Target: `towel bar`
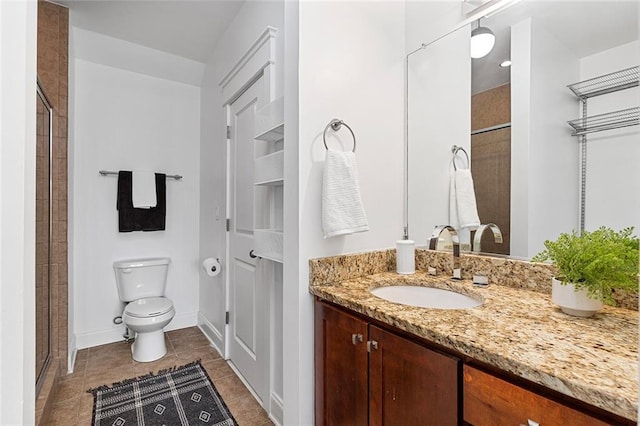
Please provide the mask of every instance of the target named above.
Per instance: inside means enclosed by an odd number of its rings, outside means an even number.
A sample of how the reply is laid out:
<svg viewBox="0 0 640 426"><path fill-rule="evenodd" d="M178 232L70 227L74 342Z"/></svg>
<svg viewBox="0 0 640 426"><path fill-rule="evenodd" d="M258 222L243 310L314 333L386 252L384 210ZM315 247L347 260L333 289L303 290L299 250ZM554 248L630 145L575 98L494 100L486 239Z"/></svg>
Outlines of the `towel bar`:
<svg viewBox="0 0 640 426"><path fill-rule="evenodd" d="M343 121L339 119L333 119L325 128L323 134L324 147L328 150L326 139L326 134L330 127L334 131L339 131L342 125L343 125L349 130L352 135L353 139L353 148L352 152L355 152L356 148L356 140L355 135L352 129Z"/></svg>
<svg viewBox="0 0 640 426"><path fill-rule="evenodd" d="M463 152L466 158L467 163L467 167L468 169L470 165L470 161L469 156L465 149L461 146L453 145L451 149L453 156L452 162L454 167L454 170L458 170L455 162L458 152L461 151Z"/></svg>
<svg viewBox="0 0 640 426"><path fill-rule="evenodd" d="M115 171L101 170L100 169L99 174L103 176L112 175L118 175L118 172ZM176 180L180 180L184 177L181 175L171 175L167 174L166 177L167 178L171 178Z"/></svg>

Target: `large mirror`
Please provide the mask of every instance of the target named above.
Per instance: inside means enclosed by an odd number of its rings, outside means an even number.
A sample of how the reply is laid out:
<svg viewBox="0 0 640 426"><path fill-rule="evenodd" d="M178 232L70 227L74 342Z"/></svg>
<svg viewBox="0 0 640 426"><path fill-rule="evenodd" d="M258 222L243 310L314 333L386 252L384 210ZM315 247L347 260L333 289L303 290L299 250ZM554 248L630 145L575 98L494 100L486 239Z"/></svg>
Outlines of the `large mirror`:
<svg viewBox="0 0 640 426"><path fill-rule="evenodd" d="M407 61L408 89L407 213L410 237L420 246L426 245L435 225L450 224L451 187L460 176L470 169L480 224L496 223L502 231L503 243L495 244L491 231L484 234L480 250L528 259L541 250L546 239L554 239L562 232L608 226L618 229L640 225L640 134L636 125L577 135L566 121L639 107L640 92L637 86L589 98L583 103L567 86L640 65L640 44L638 34L639 2L521 1L441 37L422 40L427 46L410 55ZM494 49L484 58L470 59L469 44L470 34L478 25L491 29L496 38ZM434 20L433 14L420 16L420 9L407 14L409 41L428 20ZM456 225L463 248L472 249L473 227L461 227ZM613 75L614 80L635 79L632 74ZM637 125L637 108L630 122ZM500 67L506 59L512 61L510 66ZM454 156L451 149L454 145L460 148ZM461 11L458 22L465 18Z"/></svg>

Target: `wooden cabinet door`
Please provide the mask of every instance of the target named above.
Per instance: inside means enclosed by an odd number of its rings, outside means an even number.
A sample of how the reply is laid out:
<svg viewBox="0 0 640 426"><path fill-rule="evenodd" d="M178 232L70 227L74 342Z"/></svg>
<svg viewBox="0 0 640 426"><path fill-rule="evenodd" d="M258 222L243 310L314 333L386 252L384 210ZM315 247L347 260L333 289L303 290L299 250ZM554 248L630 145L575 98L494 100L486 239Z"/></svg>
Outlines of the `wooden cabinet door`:
<svg viewBox="0 0 640 426"><path fill-rule="evenodd" d="M367 323L327 304L315 302L315 425L368 425L367 362L366 342L367 338Z"/></svg>
<svg viewBox="0 0 640 426"><path fill-rule="evenodd" d="M540 426L567 425L602 426L608 424L579 411L549 399L533 392L472 367L464 365L464 420L473 426L496 425L517 425L540 424Z"/></svg>
<svg viewBox="0 0 640 426"><path fill-rule="evenodd" d="M453 357L436 352L374 326L369 325L370 352L369 356L370 404L370 425L431 425L438 426L457 425L459 416L459 403L458 380L460 369L460 360Z"/></svg>

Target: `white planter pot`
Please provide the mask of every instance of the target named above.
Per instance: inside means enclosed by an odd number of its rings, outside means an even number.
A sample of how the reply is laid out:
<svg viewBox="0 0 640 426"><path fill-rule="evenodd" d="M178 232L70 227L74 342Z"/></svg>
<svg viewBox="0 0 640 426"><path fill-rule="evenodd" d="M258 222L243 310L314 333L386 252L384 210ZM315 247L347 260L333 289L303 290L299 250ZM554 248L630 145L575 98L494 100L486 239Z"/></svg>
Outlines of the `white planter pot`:
<svg viewBox="0 0 640 426"><path fill-rule="evenodd" d="M603 303L599 300L593 299L588 296L586 289L576 290L574 284L565 284L553 277L552 282L552 301L561 308L562 311L570 315L581 317L591 317L597 311L603 308Z"/></svg>

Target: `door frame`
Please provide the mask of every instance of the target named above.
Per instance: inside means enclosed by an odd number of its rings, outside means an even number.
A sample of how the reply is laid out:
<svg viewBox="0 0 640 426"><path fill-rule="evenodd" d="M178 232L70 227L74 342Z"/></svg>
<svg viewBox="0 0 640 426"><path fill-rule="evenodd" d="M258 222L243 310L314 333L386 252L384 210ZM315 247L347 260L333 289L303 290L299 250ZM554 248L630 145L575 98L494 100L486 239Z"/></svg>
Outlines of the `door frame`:
<svg viewBox="0 0 640 426"><path fill-rule="evenodd" d="M231 105L242 93L262 76L264 85L262 98L265 104L274 100L275 96L275 77L276 37L277 29L268 25L264 30L220 81L218 85L222 95L222 110L225 126L222 130L226 141L225 148L226 167L225 176L225 218L230 218L230 180L229 175L231 171L230 164L230 140L227 136L226 129L231 123ZM225 321L225 314L229 311L231 303L230 298L229 268L225 268L223 283L224 310L220 313L224 326L221 344L222 355L225 359L229 359L229 341L230 337L229 326ZM229 229L224 235L225 259L229 260Z"/></svg>

